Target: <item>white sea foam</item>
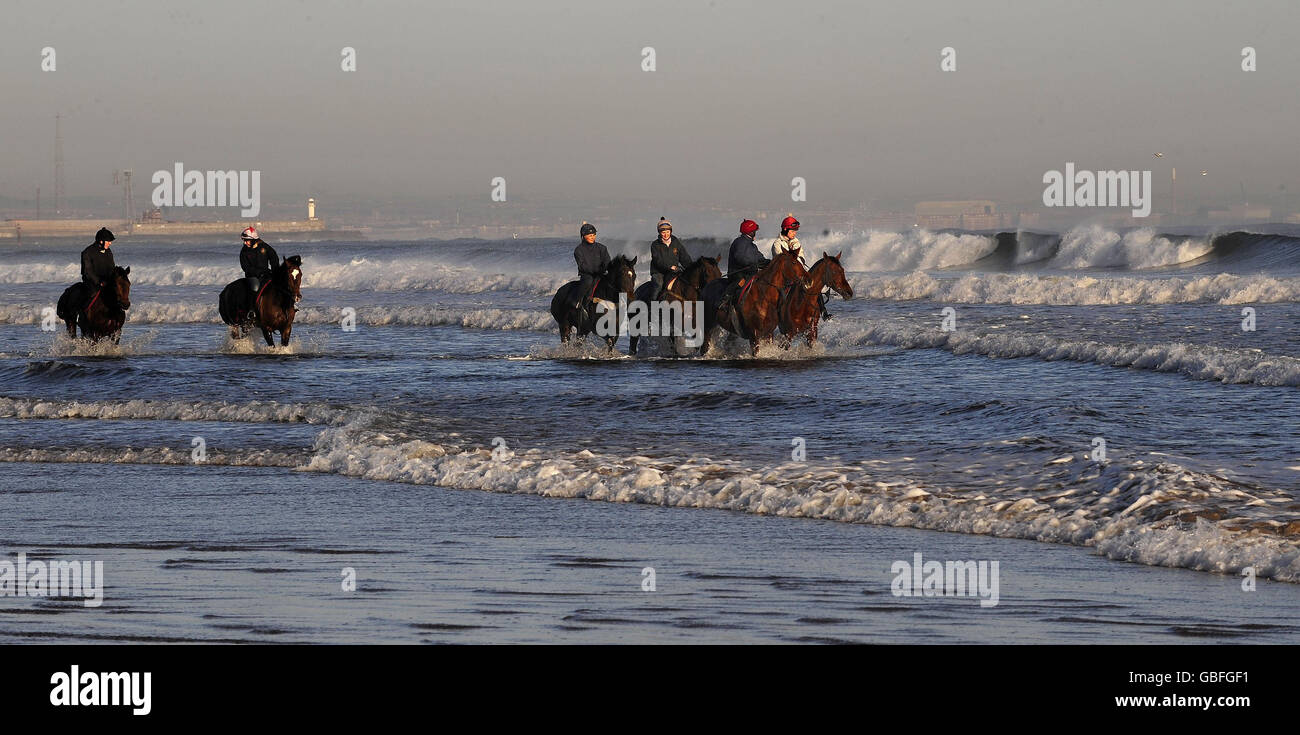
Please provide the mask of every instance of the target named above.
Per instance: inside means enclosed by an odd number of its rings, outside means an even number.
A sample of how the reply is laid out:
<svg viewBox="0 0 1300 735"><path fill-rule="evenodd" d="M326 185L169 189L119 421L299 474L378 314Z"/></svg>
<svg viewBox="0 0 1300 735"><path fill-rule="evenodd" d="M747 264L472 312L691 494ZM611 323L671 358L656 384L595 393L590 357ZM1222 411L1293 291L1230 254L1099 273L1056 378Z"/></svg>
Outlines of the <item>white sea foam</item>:
<svg viewBox="0 0 1300 735"><path fill-rule="evenodd" d="M1212 303L1228 305L1259 303L1300 302L1300 278L1222 274L1194 277L1130 277L1051 275L1016 273L985 273L939 278L917 271L903 276L877 276L854 273L849 279L857 298L892 301L925 300L949 303L987 304L1102 305Z"/></svg>
<svg viewBox="0 0 1300 735"><path fill-rule="evenodd" d="M1251 349L1224 348L1188 343L1109 343L1071 340L1038 334L1015 333L977 334L966 331L942 332L936 327L918 327L896 321L840 319L826 328L821 335L830 348L869 344L888 345L906 348L940 348L959 354L976 354L999 358L1035 357L1046 360L1064 360L1178 373L1199 379L1231 383L1250 383L1269 386L1300 386L1300 358L1267 354Z"/></svg>
<svg viewBox="0 0 1300 735"><path fill-rule="evenodd" d="M397 259L376 258L341 262L304 260L302 289L325 288L353 291L441 291L453 293L482 293L500 291L515 291L538 294L550 294L575 277L565 272L487 272L465 267L456 267L417 256ZM242 276L233 263L220 265L185 264L178 262L165 265L133 265L130 276L133 287L144 285L213 287L217 290ZM74 265L22 264L0 272L0 283L17 284L42 283L70 284L80 280L79 267Z"/></svg>
<svg viewBox="0 0 1300 735"><path fill-rule="evenodd" d="M857 236L833 233L828 236L813 236L803 240L804 249L811 258L810 263L821 257L823 251L833 254L844 251L840 261L847 271L895 271L943 268L971 263L992 253L997 246L994 238L982 235L939 232L918 229L904 232L873 231Z"/></svg>
<svg viewBox="0 0 1300 735"><path fill-rule="evenodd" d="M325 424L340 424L358 415L357 411L339 409L323 403L287 403L265 402L238 403L207 401L161 401L139 400L115 401L74 401L0 397L0 418L37 419L163 420L180 421L254 422Z"/></svg>
<svg viewBox="0 0 1300 735"><path fill-rule="evenodd" d="M834 466L802 463L757 468L703 458L679 460L604 456L590 452L520 451L497 460L487 448L458 448L427 441L372 436L356 425L325 429L317 439L313 458L301 469L414 484L605 501L733 510L757 514L912 527L1090 546L1112 558L1227 573L1254 565L1258 576L1300 583L1300 514L1283 508L1293 500L1279 492L1244 487L1169 463L1099 464L1072 457L1043 467L1035 486L966 491L929 487L892 473L886 461Z"/></svg>
<svg viewBox="0 0 1300 735"><path fill-rule="evenodd" d="M1192 261L1209 253L1213 247L1209 238L1175 241L1158 235L1150 228L1137 229L1121 234L1100 225L1093 224L1076 227L1062 236L1060 248L1051 262L1052 267L1071 269L1098 267L1120 267L1139 269L1169 266Z"/></svg>
<svg viewBox="0 0 1300 735"><path fill-rule="evenodd" d="M58 463L180 465L194 465L191 448L151 447L100 448L82 447L61 448L56 450L37 448L6 448L0 448L0 462ZM293 468L301 464L304 459L302 452L288 452L269 450L245 450L233 452L214 449L207 450L202 465L209 466L252 466Z"/></svg>
<svg viewBox="0 0 1300 735"><path fill-rule="evenodd" d="M150 419L192 421L301 422L325 424L310 450L301 453L266 450L208 454L212 464L278 466L371 479L464 489L692 508L717 508L763 515L811 518L1027 539L1092 547L1107 557L1150 564L1234 574L1251 565L1259 577L1300 583L1300 513L1287 493L1237 483L1162 460L1100 463L1069 454L1045 460L1015 460L1018 466L1000 468L1000 475L1020 477L1018 483L967 489L935 486L912 478L914 460L881 458L852 464L806 462L761 466L697 456L686 458L605 455L588 450L572 452L520 448L495 458L489 448L411 438L389 428L383 434L372 429L373 414L359 414L320 404L227 403L158 401L80 402L0 398L0 418ZM0 461L190 464L187 448L144 447L123 449L0 449Z"/></svg>

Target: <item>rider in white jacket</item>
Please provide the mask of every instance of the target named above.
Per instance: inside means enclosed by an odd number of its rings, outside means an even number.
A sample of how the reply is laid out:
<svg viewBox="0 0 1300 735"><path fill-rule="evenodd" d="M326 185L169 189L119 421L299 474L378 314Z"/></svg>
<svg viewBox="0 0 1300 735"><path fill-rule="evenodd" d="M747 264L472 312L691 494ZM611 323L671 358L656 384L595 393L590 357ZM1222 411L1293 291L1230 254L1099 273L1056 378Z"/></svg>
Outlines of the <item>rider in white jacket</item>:
<svg viewBox="0 0 1300 735"><path fill-rule="evenodd" d="M787 251L793 251L807 269L812 264L807 261L802 251L801 246L796 234L801 224L792 216L788 216L782 221L780 236L773 241L771 247L771 256L774 260L780 253Z"/></svg>
<svg viewBox="0 0 1300 735"><path fill-rule="evenodd" d="M801 245L796 234L800 226L799 221L792 216L787 216L782 222L780 236L773 241L771 246L772 258L775 259L780 253L788 251L795 253L805 268L810 268L812 264L809 259L802 250ZM821 319L828 321L832 318L825 306L828 296L824 292L818 296L821 312Z"/></svg>

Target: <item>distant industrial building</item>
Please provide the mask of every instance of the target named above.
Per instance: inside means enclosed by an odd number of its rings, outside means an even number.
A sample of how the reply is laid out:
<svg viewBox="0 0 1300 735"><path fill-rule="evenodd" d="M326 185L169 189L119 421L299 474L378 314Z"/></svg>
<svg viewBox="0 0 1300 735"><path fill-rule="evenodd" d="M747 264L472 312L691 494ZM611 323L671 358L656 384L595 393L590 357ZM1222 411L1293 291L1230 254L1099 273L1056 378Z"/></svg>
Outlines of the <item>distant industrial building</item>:
<svg viewBox="0 0 1300 735"><path fill-rule="evenodd" d="M1016 215L1008 213L999 213L995 202L988 200L963 200L959 201L927 201L916 204L914 209L915 225L927 229L947 229L984 230L1016 226Z"/></svg>

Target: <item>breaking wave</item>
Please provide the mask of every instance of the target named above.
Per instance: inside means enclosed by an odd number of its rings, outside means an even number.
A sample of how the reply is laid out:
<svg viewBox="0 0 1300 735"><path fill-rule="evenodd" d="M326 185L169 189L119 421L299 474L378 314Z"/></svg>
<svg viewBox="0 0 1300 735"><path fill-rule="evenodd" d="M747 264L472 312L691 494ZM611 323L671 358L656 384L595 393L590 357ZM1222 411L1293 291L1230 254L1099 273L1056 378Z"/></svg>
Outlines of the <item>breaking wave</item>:
<svg viewBox="0 0 1300 735"><path fill-rule="evenodd" d="M938 348L961 354L977 354L995 358L1033 357L1045 360L1062 360L1175 373L1202 380L1269 386L1300 386L1300 358L1265 354L1257 350L1215 347L1207 345L1175 342L1151 344L1067 340L1040 334L977 334L963 331L945 332L933 327L919 328L900 322L871 320L849 324L842 320L837 327L828 327L822 335L830 348L863 345L888 345L905 348Z"/></svg>
<svg viewBox="0 0 1300 735"><path fill-rule="evenodd" d="M150 419L192 421L301 422L323 425L311 446L299 452L275 450L209 454L209 462L228 465L271 466L417 485L689 508L715 508L764 515L917 528L1079 545L1114 559L1230 574L1252 565L1259 577L1300 583L1300 509L1286 493L1191 470L1161 458L1093 463L1085 454L1049 450L1048 457L1017 458L1013 465L974 474L1023 477L1016 484L965 488L937 486L912 478L908 458L880 458L855 463L805 462L760 466L703 457L610 456L586 450L576 452L535 449L493 454L489 448L444 439L428 441L394 429L376 430L377 414L347 411L321 404L300 404L150 401L82 402L0 398L0 417L48 419ZM188 450L146 446L138 449L0 449L0 461L190 464Z"/></svg>

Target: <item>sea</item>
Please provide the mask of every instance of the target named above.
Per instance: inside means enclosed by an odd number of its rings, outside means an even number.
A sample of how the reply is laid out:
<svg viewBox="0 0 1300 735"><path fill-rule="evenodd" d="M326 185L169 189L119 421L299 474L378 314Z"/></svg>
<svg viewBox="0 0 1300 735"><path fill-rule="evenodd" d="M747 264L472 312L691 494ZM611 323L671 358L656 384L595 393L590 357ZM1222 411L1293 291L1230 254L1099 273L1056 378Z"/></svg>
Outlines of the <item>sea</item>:
<svg viewBox="0 0 1300 735"><path fill-rule="evenodd" d="M116 263L131 267L131 309L119 343L71 341L50 315L63 288L79 279L79 240L0 245L0 642L420 643L1300 643L1300 227L1121 229L1088 223L1065 232L874 231L804 235L805 251L839 256L854 296L831 298L817 342L761 347L724 339L703 357L654 339L635 357L593 339L563 345L548 309L553 292L574 278L573 239L275 242L280 256L301 255L303 297L289 346L232 338L218 316L218 292L239 275L239 242L117 240ZM42 594L2 571L22 553L26 562L102 562L102 601L93 607L66 589ZM990 573L985 587L930 583L930 568L970 563ZM649 239L601 235L610 252L637 256L638 282L648 279ZM731 236L684 239L691 254L724 257Z"/></svg>

